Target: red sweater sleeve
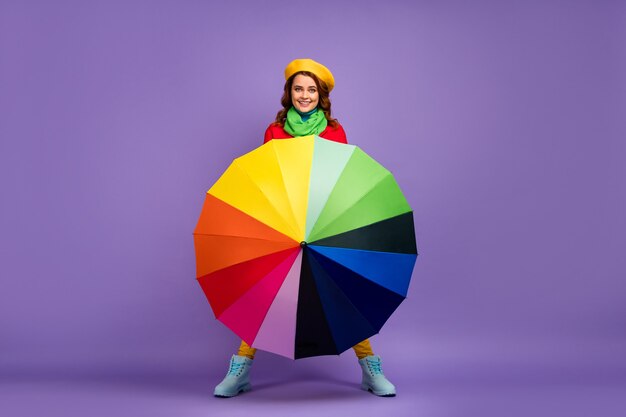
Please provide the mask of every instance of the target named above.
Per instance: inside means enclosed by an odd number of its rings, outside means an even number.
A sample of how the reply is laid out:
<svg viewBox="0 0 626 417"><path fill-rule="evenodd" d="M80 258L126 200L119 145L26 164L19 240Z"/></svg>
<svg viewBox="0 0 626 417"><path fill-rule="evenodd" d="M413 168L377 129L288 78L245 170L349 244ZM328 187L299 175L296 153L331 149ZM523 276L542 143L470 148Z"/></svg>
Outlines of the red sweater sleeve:
<svg viewBox="0 0 626 417"><path fill-rule="evenodd" d="M264 144L273 139L281 139L292 138L292 136L287 133L282 126L273 123L268 126L266 130L264 138Z"/></svg>
<svg viewBox="0 0 626 417"><path fill-rule="evenodd" d="M348 143L345 131L341 125L338 125L336 132L336 141L342 143L346 144Z"/></svg>
<svg viewBox="0 0 626 417"><path fill-rule="evenodd" d="M273 139L271 131L271 125L266 129L264 137L264 142L262 143L266 143L272 139Z"/></svg>
<svg viewBox="0 0 626 417"><path fill-rule="evenodd" d="M339 124L334 128L329 126L322 132L321 132L319 136L325 139L341 143L348 144L346 134L342 126Z"/></svg>

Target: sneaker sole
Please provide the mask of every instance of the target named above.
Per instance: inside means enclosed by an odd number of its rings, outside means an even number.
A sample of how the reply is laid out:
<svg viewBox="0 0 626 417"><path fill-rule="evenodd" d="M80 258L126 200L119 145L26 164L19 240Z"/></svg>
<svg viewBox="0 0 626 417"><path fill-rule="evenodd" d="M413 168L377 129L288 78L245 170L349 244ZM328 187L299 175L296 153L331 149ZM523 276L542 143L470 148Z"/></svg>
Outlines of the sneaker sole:
<svg viewBox="0 0 626 417"><path fill-rule="evenodd" d="M373 394L374 395L381 397L395 397L397 393L393 392L386 393L384 392L377 392L371 389L371 387L365 385L361 385L361 389L369 392Z"/></svg>
<svg viewBox="0 0 626 417"><path fill-rule="evenodd" d="M218 398L231 398L236 396L242 393L247 392L251 390L251 384L247 384L247 385L242 386L237 392L230 395L226 394L220 394L214 393L214 396Z"/></svg>

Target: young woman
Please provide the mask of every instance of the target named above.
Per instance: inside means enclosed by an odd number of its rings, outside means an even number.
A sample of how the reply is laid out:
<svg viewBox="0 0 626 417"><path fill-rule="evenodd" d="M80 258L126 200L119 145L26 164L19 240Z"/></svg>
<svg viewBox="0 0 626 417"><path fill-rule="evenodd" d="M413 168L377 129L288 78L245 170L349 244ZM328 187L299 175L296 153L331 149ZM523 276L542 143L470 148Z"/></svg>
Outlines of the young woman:
<svg viewBox="0 0 626 417"><path fill-rule="evenodd" d="M283 108L277 113L276 120L266 129L264 142L276 139L283 139L311 135L317 135L326 139L342 143L347 143L345 131L338 121L331 116L331 103L328 95L334 87L334 76L325 66L310 59L296 59L287 65L285 72L286 81L281 102ZM222 382L215 387L214 395L220 397L232 397L251 389L249 374L256 350L242 340L237 354L232 356L228 373ZM379 396L395 396L395 386L387 380L382 372L380 357L374 354L368 338L353 347L362 371L362 379L361 388L370 391Z"/></svg>

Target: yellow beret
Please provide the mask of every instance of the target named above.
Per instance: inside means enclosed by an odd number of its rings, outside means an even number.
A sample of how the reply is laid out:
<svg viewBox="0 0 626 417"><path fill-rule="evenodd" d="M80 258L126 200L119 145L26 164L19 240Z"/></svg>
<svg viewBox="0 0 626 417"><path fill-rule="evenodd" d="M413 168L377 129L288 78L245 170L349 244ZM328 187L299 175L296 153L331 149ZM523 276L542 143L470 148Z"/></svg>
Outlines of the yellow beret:
<svg viewBox="0 0 626 417"><path fill-rule="evenodd" d="M297 72L304 71L310 72L314 74L320 79L326 83L329 89L329 93L334 87L334 77L328 68L321 64L311 59L295 59L286 66L285 71L285 79L287 80Z"/></svg>

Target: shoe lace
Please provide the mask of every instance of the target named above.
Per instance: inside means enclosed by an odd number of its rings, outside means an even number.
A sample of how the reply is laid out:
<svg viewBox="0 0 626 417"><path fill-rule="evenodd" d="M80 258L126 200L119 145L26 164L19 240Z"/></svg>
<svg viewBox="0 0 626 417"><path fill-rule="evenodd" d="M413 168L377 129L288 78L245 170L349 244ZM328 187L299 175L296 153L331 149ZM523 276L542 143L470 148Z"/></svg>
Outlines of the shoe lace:
<svg viewBox="0 0 626 417"><path fill-rule="evenodd" d="M236 375L243 369L244 363L237 363L233 361L231 361L229 370L227 375Z"/></svg>
<svg viewBox="0 0 626 417"><path fill-rule="evenodd" d="M372 361L368 359L367 360L368 368L373 375L383 374L383 372L381 366L381 361L379 360Z"/></svg>

